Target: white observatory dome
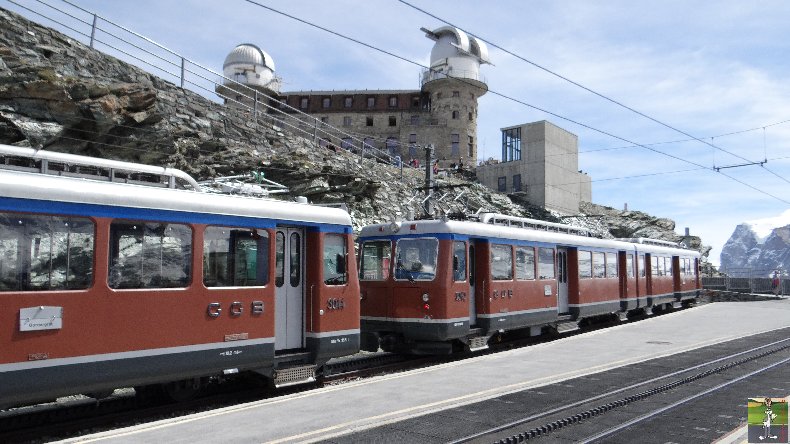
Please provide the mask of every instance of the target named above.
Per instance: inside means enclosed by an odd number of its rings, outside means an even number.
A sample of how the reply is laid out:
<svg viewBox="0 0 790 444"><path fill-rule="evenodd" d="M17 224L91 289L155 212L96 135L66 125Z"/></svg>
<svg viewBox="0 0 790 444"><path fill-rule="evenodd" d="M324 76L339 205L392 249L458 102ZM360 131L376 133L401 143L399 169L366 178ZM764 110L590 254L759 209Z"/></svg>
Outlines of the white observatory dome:
<svg viewBox="0 0 790 444"><path fill-rule="evenodd" d="M223 64L223 74L226 79L223 83L227 84L240 83L244 85L251 86L265 87L277 91L279 90L279 82L275 74L275 65L270 55L254 44L245 43L237 46L227 55Z"/></svg>
<svg viewBox="0 0 790 444"><path fill-rule="evenodd" d="M479 79L479 68L480 64L490 63L487 47L484 42L475 37L470 38L466 33L457 28L449 26L443 26L432 31L422 28L427 37L435 41L431 54L431 68L436 72L447 74L456 77Z"/></svg>

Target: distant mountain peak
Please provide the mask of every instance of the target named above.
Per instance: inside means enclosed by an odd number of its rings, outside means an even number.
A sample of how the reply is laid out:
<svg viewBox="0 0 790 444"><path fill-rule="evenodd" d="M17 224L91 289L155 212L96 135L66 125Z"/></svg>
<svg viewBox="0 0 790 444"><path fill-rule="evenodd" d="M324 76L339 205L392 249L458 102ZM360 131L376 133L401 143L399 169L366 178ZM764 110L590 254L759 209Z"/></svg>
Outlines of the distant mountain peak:
<svg viewBox="0 0 790 444"><path fill-rule="evenodd" d="M743 223L738 225L731 236L722 249L720 257L720 271L733 276L768 276L775 270L780 268L786 270L790 270L790 219L783 225L771 226L782 222L782 217L781 217ZM790 211L783 213L790 217ZM772 227L769 231L766 227Z"/></svg>

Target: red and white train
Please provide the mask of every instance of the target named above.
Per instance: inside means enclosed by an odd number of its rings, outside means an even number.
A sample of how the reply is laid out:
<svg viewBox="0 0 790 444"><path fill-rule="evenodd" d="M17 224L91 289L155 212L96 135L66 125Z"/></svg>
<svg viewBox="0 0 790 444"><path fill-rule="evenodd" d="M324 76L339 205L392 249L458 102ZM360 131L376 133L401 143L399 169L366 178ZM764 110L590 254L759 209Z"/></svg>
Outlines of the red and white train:
<svg viewBox="0 0 790 444"><path fill-rule="evenodd" d="M78 393L100 393L119 387L161 385L173 398L189 393L213 376L255 371L282 385L310 380L327 360L359 351L359 291L350 216L341 209L201 192L191 178L176 170L5 146L0 150L0 259L0 407L18 405ZM177 189L175 184L186 181L193 190Z"/></svg>
<svg viewBox="0 0 790 444"><path fill-rule="evenodd" d="M640 239L608 240L589 237L585 230L565 225L485 213L478 222L425 220L366 226L358 237L360 273L362 348L419 353L444 353L485 347L492 336L511 330L529 329L536 335L545 327L555 327L601 316L625 315L693 300L700 294L699 253L664 242Z"/></svg>

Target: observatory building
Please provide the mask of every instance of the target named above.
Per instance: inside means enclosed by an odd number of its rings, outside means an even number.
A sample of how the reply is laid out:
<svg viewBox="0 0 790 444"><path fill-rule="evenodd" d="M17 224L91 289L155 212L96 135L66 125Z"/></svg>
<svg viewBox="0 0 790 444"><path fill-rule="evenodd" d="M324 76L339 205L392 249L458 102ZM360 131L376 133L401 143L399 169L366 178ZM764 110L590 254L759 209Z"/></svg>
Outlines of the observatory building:
<svg viewBox="0 0 790 444"><path fill-rule="evenodd" d="M317 132L320 145L351 149L360 144L385 150L392 156L398 156L405 162L412 158L423 160L424 152L418 148L432 143L441 166L447 166L461 162L467 167L474 167L477 157L477 99L487 92L487 86L480 74L480 65L489 63L488 50L484 43L456 28L445 26L433 30L421 29L429 39L435 42L431 53L430 68L421 73L420 89L404 90L280 91L281 80L275 74L274 62L269 55L255 45L243 44L238 46L226 57L223 67L224 82L215 89L229 106L242 105L248 109L254 108L262 113L273 113L272 109L291 114L303 120L304 125L314 125L318 120L357 138L324 136Z"/></svg>
<svg viewBox="0 0 790 444"><path fill-rule="evenodd" d="M424 161L425 154L421 147L433 145L441 168L462 163L464 168L475 169L480 182L492 189L509 194L517 193L530 203L570 214L578 213L579 201L591 201L591 178L578 170L578 139L576 135L545 121L502 128L502 161L490 161L478 166L477 131L478 99L489 90L480 72L481 65L490 64L487 45L455 27L444 26L433 30L420 28L434 44L430 56L430 67L421 73L419 90L280 91L281 79L276 75L274 60L264 51L254 44L240 44L229 53L223 64L224 82L215 89L228 106L237 106L258 116L263 114L275 119L290 120L284 123L314 138L319 146L365 152L366 147L382 150L406 163L413 159Z"/></svg>

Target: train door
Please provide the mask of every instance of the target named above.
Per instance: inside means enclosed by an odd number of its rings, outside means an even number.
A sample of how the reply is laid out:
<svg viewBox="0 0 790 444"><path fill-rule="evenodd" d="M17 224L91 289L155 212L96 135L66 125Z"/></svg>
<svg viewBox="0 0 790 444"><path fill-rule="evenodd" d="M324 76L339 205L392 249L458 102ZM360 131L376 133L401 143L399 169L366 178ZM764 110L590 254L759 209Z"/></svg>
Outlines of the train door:
<svg viewBox="0 0 790 444"><path fill-rule="evenodd" d="M469 316L470 318L469 325L472 326L476 325L477 321L476 304L476 290L475 282L476 276L476 264L475 247L474 243L470 240L469 253L468 257L469 263L469 282L470 286L469 295Z"/></svg>
<svg viewBox="0 0 790 444"><path fill-rule="evenodd" d="M304 299L303 295L304 281L304 233L303 229L288 227L278 227L276 231L276 238L275 321L275 350L303 348L304 316Z"/></svg>
<svg viewBox="0 0 790 444"><path fill-rule="evenodd" d="M557 248L558 277L557 275L558 282L557 305L558 313L566 313L569 311L568 292L568 273L567 248Z"/></svg>

